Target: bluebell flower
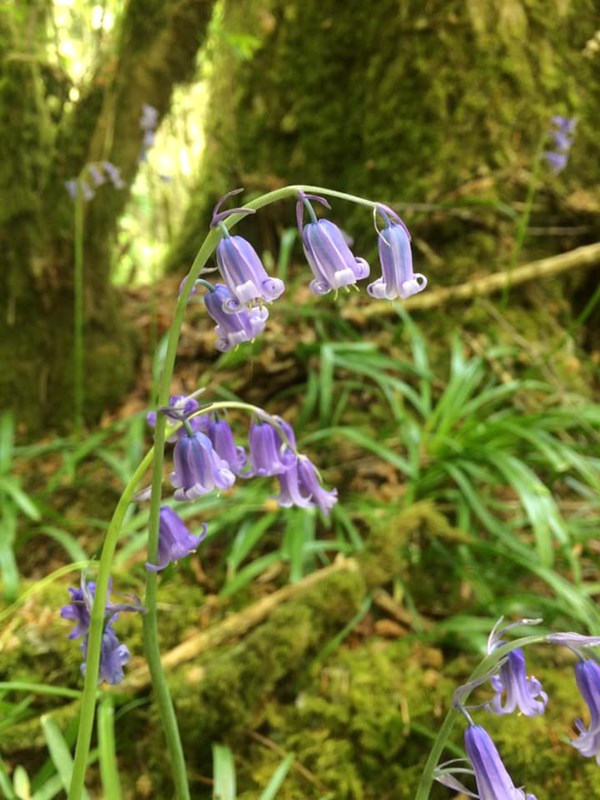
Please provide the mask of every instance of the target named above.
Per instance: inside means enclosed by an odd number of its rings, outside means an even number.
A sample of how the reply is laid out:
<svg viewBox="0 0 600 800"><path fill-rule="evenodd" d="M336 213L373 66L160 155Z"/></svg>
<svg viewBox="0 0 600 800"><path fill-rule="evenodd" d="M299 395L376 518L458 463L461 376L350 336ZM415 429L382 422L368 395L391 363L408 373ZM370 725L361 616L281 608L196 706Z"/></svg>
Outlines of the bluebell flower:
<svg viewBox="0 0 600 800"><path fill-rule="evenodd" d="M521 713L527 716L536 716L544 713L548 699L547 693L543 691L541 684L534 676L527 677L524 652L520 647L508 653L506 660L501 663L498 674L490 677L491 684L496 693L491 702L486 705L487 710L497 714L510 714L518 708Z"/></svg>
<svg viewBox="0 0 600 800"><path fill-rule="evenodd" d="M549 165L553 173L557 174L564 170L568 163L569 157L566 152L560 152L546 151L544 154L544 158Z"/></svg>
<svg viewBox="0 0 600 800"><path fill-rule="evenodd" d="M95 186L101 186L106 182L106 178L104 174L100 168L95 164L87 164L87 172L89 176L92 180Z"/></svg>
<svg viewBox="0 0 600 800"><path fill-rule="evenodd" d="M123 681L124 677L123 666L129 662L130 658L130 652L126 645L120 643L114 630L110 624L106 624L102 637L100 661L99 666L99 682L106 681L109 685L114 685ZM86 675L86 667L88 640L87 636L81 645L81 649L84 660L81 666L82 673Z"/></svg>
<svg viewBox="0 0 600 800"><path fill-rule="evenodd" d="M329 203L322 198L312 195L307 195L300 191L297 206L297 217L298 227L301 234L304 252L314 277L310 284L310 289L314 294L323 295L331 291L356 284L357 280L367 277L370 271L369 265L364 259L355 257L351 251L341 230L329 220L317 218L309 202L309 198L317 201L330 208ZM303 211L306 206L311 217L311 221L303 225Z"/></svg>
<svg viewBox="0 0 600 800"><path fill-rule="evenodd" d="M337 501L337 489L329 491L323 488L318 478L316 469L308 457L304 455L298 455L294 463L283 473L277 475L280 486L280 493L276 498L279 505L283 507L297 506L302 508L319 507L323 514L328 515L330 510Z"/></svg>
<svg viewBox="0 0 600 800"><path fill-rule="evenodd" d="M378 245L380 260L382 268L382 277L370 284L367 288L368 293L374 298L392 300L399 297L405 299L424 290L427 285L427 279L423 274L413 272L413 263L409 232L399 216L386 206L378 205L376 211L384 219L385 225L383 229L378 232Z"/></svg>
<svg viewBox="0 0 600 800"><path fill-rule="evenodd" d="M263 477L280 475L288 470L296 458L295 454L282 446L282 439L271 424L259 420L250 424L249 439L249 458L251 466L247 477L254 476Z"/></svg>
<svg viewBox="0 0 600 800"><path fill-rule="evenodd" d="M120 173L120 169L109 161L104 161L100 163L105 172L115 188L119 189L123 189L125 185Z"/></svg>
<svg viewBox="0 0 600 800"><path fill-rule="evenodd" d="M488 711L498 714L509 714L518 708L521 713L527 716L534 716L543 714L549 697L543 690L540 682L532 676L527 678L524 652L521 647L509 652L500 664L498 673L489 677L491 684L496 693L492 701L485 706ZM518 626L539 624L540 620L536 619L522 619L516 622L501 627L502 617L493 627L488 639L487 648L488 655L504 643L503 636L506 631Z"/></svg>
<svg viewBox="0 0 600 800"><path fill-rule="evenodd" d="M226 420L218 419L209 419L207 423L206 432L210 440L217 455L226 462L231 470L235 475L240 476L248 466L248 458L244 448L235 444L233 432Z"/></svg>
<svg viewBox="0 0 600 800"><path fill-rule="evenodd" d="M569 153L573 143L576 124L576 119L565 117L561 115L554 115L551 120L552 126L549 132L553 145L553 149L544 152L543 157L550 166L553 172L557 174L565 168L569 159Z"/></svg>
<svg viewBox="0 0 600 800"><path fill-rule="evenodd" d="M250 214L255 212L251 209L236 208L220 212L221 205L230 197L243 191L239 189L227 193L216 205L212 215L211 228L220 228L223 235L216 248L216 257L218 269L233 297L226 300L223 307L226 311L237 312L250 305L268 303L276 299L283 293L285 286L283 281L268 275L258 255L250 243L240 236L231 236L223 221L231 215Z"/></svg>
<svg viewBox="0 0 600 800"><path fill-rule="evenodd" d="M100 681L104 680L111 684L118 683L123 680L123 666L129 659L129 652L127 647L119 642L112 625L122 611L133 611L144 612L143 607L134 596L135 603L112 603L108 598L105 607L105 618L101 649L99 676ZM81 666L82 673L85 674L88 642L91 614L96 588L96 582L86 582L83 576L81 585L79 589L68 588L71 595L71 603L61 608L61 617L76 622L75 628L67 635L70 639L84 637L81 648L84 658L84 662ZM112 580L109 584L108 594L110 594L112 586Z"/></svg>
<svg viewBox="0 0 600 800"><path fill-rule="evenodd" d="M71 198L71 199L76 200L80 191L84 201L89 202L94 198L95 193L91 186L83 179L79 178L80 179L72 179L65 181L65 187Z"/></svg>
<svg viewBox="0 0 600 800"><path fill-rule="evenodd" d="M270 303L279 297L283 292L285 288L283 281L278 278L273 278L268 275L258 255L250 243L240 236L232 236L227 233L223 235L217 246L216 253L217 264L221 275L233 296L225 305L226 310L236 312L249 305L258 302Z"/></svg>
<svg viewBox="0 0 600 800"><path fill-rule="evenodd" d="M547 635L546 639L549 643L567 647L578 653L583 648L596 647L600 647L600 636L591 636L583 635L573 632L560 632Z"/></svg>
<svg viewBox="0 0 600 800"><path fill-rule="evenodd" d="M227 463L217 455L210 440L207 435L201 432L196 432L192 435L188 434L179 438L175 446L173 455L175 468L170 477L173 485L176 489L174 497L178 500L192 500L211 491L216 488L223 490L230 488L235 482L235 476Z"/></svg>
<svg viewBox="0 0 600 800"><path fill-rule="evenodd" d="M478 793L479 800L536 800L534 795L525 793L522 789L516 788L489 734L481 726L471 725L465 730L465 745L468 757L473 767Z"/></svg>
<svg viewBox="0 0 600 800"><path fill-rule="evenodd" d="M579 718L575 724L580 736L570 743L585 757L595 758L598 765L600 765L600 665L592 659L585 659L577 663L575 667L576 680L579 690L589 709L590 717L590 722L587 728Z"/></svg>
<svg viewBox="0 0 600 800"><path fill-rule="evenodd" d="M64 619L75 621L76 625L68 635L68 639L76 639L86 635L89 629L90 621L91 603L86 601L85 592L83 585L81 588L74 588L70 587L68 590L71 595L71 603L61 607L60 616ZM91 593L92 601L95 590L95 583L91 582L86 586Z"/></svg>
<svg viewBox="0 0 600 800"><path fill-rule="evenodd" d="M152 131L156 129L159 115L159 111L151 105L144 103L142 106L142 113L140 117L140 128L145 131Z"/></svg>
<svg viewBox="0 0 600 800"><path fill-rule="evenodd" d="M200 536L193 535L176 512L168 506L162 506L160 510L158 550L158 565L146 563L146 569L157 572L166 568L170 563L178 561L196 550L206 534L206 525L204 525Z"/></svg>
<svg viewBox="0 0 600 800"><path fill-rule="evenodd" d="M215 330L218 337L216 347L220 352L225 352L242 343L254 340L264 329L269 313L265 306L256 306L249 308L242 308L233 312L227 309L237 306L238 301L228 287L222 284L217 284L212 291L207 292L204 297L204 302L209 314L217 324Z"/></svg>
<svg viewBox="0 0 600 800"><path fill-rule="evenodd" d="M70 179L66 181L65 180L64 185L68 193L72 200L75 200L77 196L78 186L77 179Z"/></svg>

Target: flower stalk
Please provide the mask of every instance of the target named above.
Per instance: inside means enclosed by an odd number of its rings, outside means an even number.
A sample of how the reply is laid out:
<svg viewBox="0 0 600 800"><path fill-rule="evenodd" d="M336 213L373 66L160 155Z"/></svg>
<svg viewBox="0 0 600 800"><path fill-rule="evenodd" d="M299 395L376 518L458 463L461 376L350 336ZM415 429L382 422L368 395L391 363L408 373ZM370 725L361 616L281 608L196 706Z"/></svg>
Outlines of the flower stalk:
<svg viewBox="0 0 600 800"><path fill-rule="evenodd" d="M153 448L147 453L125 489L117 505L104 541L96 582L96 590L89 633L85 681L82 696L81 715L68 800L80 800L84 785L86 767L90 748L97 693L99 667L106 600L113 557L127 508L133 500L135 491L145 472L152 462L152 484L148 539L148 562L155 565L158 555L159 529L167 417L157 413ZM158 635L157 600L158 577L155 571L146 570L146 579L144 629L145 651L168 749L177 800L189 800L190 796L185 763L176 717L160 658ZM194 260L179 296L168 337L166 353L159 384L157 408L168 406L170 390L176 357L177 347L188 301L204 267L222 239L222 232L213 227L208 233ZM223 224L229 230L248 213L284 199L298 197L299 192L323 194L375 209L378 204L360 197L319 187L292 185L265 194L251 201L238 210L228 212ZM221 408L249 408L248 403L213 403L200 414Z"/></svg>

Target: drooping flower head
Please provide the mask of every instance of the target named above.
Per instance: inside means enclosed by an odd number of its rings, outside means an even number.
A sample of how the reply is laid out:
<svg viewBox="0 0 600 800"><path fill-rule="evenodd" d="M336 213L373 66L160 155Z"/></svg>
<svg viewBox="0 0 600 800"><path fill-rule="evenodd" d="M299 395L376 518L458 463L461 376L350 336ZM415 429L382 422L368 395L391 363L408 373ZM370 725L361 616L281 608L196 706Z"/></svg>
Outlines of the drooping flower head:
<svg viewBox="0 0 600 800"><path fill-rule="evenodd" d="M129 659L129 649L124 645L120 644L112 625L122 611L132 611L143 612L144 608L136 597L131 598L136 602L114 603L107 598L105 609L105 617L101 648L99 675L99 681L104 680L112 685L123 680L123 667ZM89 631L92 610L96 589L96 582L87 582L83 575L81 585L79 589L69 588L71 596L71 603L61 608L61 617L76 622L75 628L67 635L70 639L84 637L80 648L84 658L81 668L83 675L86 671L86 665ZM110 595L112 584L112 580L109 584L108 596Z"/></svg>
<svg viewBox="0 0 600 800"><path fill-rule="evenodd" d="M219 271L233 297L223 304L224 311L239 312L242 308L255 304L270 303L281 295L285 288L283 281L278 278L271 278L267 273L258 255L250 243L240 236L231 236L223 220L234 214L247 214L254 213L254 209L236 208L226 211L220 211L222 204L230 197L243 190L239 189L228 193L217 203L212 216L211 227L221 229L223 235L216 248L216 258Z"/></svg>
<svg viewBox="0 0 600 800"><path fill-rule="evenodd" d="M215 489L227 490L235 483L235 476L227 463L217 455L209 438L206 434L199 431L192 434L188 433L178 439L175 445L173 457L174 461L174 470L170 476L172 485L176 488L174 496L178 500L192 500Z"/></svg>
<svg viewBox="0 0 600 800"><path fill-rule="evenodd" d="M540 681L533 676L527 677L526 671L525 656L521 647L510 652L500 666L498 674L491 676L490 681L496 693L491 702L486 705L487 710L497 714L509 714L517 709L526 716L536 716L544 713L548 699L547 693L543 691Z"/></svg>
<svg viewBox="0 0 600 800"><path fill-rule="evenodd" d="M254 340L259 334L263 332L269 315L268 309L264 306L255 306L248 308L241 307L238 311L229 311L239 303L228 287L222 284L218 284L204 295L204 302L209 314L217 324L215 330L218 337L216 348L223 353L243 343Z"/></svg>
<svg viewBox="0 0 600 800"><path fill-rule="evenodd" d="M209 418L207 422L206 432L210 440L217 455L226 462L233 473L238 476L242 475L248 465L248 457L243 447L236 445L231 427L225 419L219 419Z"/></svg>
<svg viewBox="0 0 600 800"><path fill-rule="evenodd" d="M101 165L115 188L122 189L126 186L121 176L120 169L109 161L103 161Z"/></svg>
<svg viewBox="0 0 600 800"><path fill-rule="evenodd" d="M328 491L321 485L315 467L307 456L299 455L293 465L285 472L277 476L280 486L280 493L276 498L279 505L283 507L297 506L303 508L318 507L326 517L337 500L337 489Z"/></svg>
<svg viewBox="0 0 600 800"><path fill-rule="evenodd" d="M570 743L585 757L595 758L600 767L600 666L594 659L585 659L577 663L575 667L576 680L579 690L589 709L590 719L589 725L586 727L581 719L576 720L575 725L579 733L579 737Z"/></svg>
<svg viewBox="0 0 600 800"><path fill-rule="evenodd" d="M148 152L153 146L155 142L156 128L158 123L159 111L151 105L144 103L142 106L142 112L140 118L140 127L143 133L142 145L138 161L145 162L148 158Z"/></svg>
<svg viewBox="0 0 600 800"><path fill-rule="evenodd" d="M104 629L102 637L99 670L99 682L106 681L109 685L114 685L123 681L124 677L123 666L129 662L130 658L130 653L128 647L120 642L114 630L110 624L107 624ZM87 659L88 637L86 636L80 647L84 659L81 668L82 674L86 675Z"/></svg>
<svg viewBox="0 0 600 800"><path fill-rule="evenodd" d="M522 789L516 788L490 736L481 726L469 725L465 732L465 745L468 757L473 767L478 793L479 800L536 800L534 795L525 793Z"/></svg>
<svg viewBox="0 0 600 800"><path fill-rule="evenodd" d="M249 458L251 467L248 476L265 477L284 474L288 470L296 457L289 449L284 448L281 438L273 426L267 422L258 420L251 423L249 433Z"/></svg>
<svg viewBox="0 0 600 800"><path fill-rule="evenodd" d="M167 506L162 506L160 510L159 525L158 556L158 565L146 563L146 568L151 571L157 572L166 568L169 564L180 560L196 550L206 534L207 526L204 525L200 536L193 536L183 521L175 511Z"/></svg>
<svg viewBox="0 0 600 800"><path fill-rule="evenodd" d="M144 131L156 129L158 122L159 113L158 109L147 103L143 103L142 108L142 112L140 116L140 128Z"/></svg>
<svg viewBox="0 0 600 800"><path fill-rule="evenodd" d="M367 277L370 271L369 265L364 259L355 257L351 251L341 230L333 223L325 219L317 219L309 200L315 200L329 209L330 205L324 198L299 191L297 205L297 224L301 234L304 252L314 277L310 284L310 289L314 294L323 295L331 291L356 284L357 280ZM303 224L304 208L309 212L310 220L307 224Z"/></svg>
<svg viewBox="0 0 600 800"><path fill-rule="evenodd" d="M525 656L522 648L518 648L509 652L500 665L498 673L490 677L491 684L496 693L491 702L485 706L488 711L498 714L509 714L517 709L526 716L534 716L543 714L549 697L543 690L540 682L534 676L528 677L526 671ZM510 628L526 624L538 624L539 620L523 620L501 627L502 618L494 627L490 635L487 648L488 654L504 644L503 635Z"/></svg>
<svg viewBox="0 0 600 800"><path fill-rule="evenodd" d="M391 209L383 205L377 205L376 212L384 221L384 227L378 231L378 245L380 260L382 268L382 277L370 284L367 288L368 293L374 298L392 300L398 298L405 299L424 290L427 285L427 279L423 274L413 272L413 265L410 234L400 217Z"/></svg>

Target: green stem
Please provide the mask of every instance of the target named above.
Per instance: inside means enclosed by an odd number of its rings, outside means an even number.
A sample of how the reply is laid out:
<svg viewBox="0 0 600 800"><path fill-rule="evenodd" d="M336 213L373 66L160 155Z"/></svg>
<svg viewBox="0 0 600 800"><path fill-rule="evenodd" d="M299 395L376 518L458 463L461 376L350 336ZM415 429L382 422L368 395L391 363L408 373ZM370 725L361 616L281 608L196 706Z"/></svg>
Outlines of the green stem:
<svg viewBox="0 0 600 800"><path fill-rule="evenodd" d="M496 670L498 663L513 650L531 644L540 643L545 640L545 636L539 634L526 637L522 637L517 640L497 647L481 661L464 686L468 686L457 701L456 697L441 726L425 764L415 796L414 800L429 800L432 786L435 780L435 771L447 742L457 717L461 714L459 704L463 706L472 690Z"/></svg>
<svg viewBox="0 0 600 800"><path fill-rule="evenodd" d="M76 442L81 440L83 425L84 385L84 334L83 329L84 321L83 317L84 303L84 266L83 249L84 227L84 199L79 179L76 186L74 229L74 297L73 362L74 384L74 434Z"/></svg>
<svg viewBox="0 0 600 800"><path fill-rule="evenodd" d="M155 431L154 447L146 456L120 499L107 534L100 561L88 640L88 653L80 723L71 785L68 800L80 800L90 744L95 706L105 606L111 563L123 518L137 483L153 459L152 488L148 537L148 562L153 563L157 560L166 421L166 417L158 413ZM175 713L160 658L157 617L157 573L148 570L146 574L145 614L144 621L145 650L157 703L167 743L177 800L190 800L186 768ZM196 281L222 236L222 232L213 228L207 235L191 267L183 290L179 296L169 334L158 394L157 408L168 405L178 343L188 301ZM297 197L299 190L327 195L374 208L377 204L366 199L320 187L293 185L268 193L246 204L243 208L256 210L272 203L291 197ZM243 211L230 215L225 224L228 230L246 215ZM223 403L222 407L239 407L234 403ZM221 407L220 403L214 403L213 408Z"/></svg>
<svg viewBox="0 0 600 800"><path fill-rule="evenodd" d="M125 489L116 507L106 535L99 563L93 607L90 619L84 688L81 697L81 710L72 777L68 796L68 800L81 800L92 733L98 689L98 679L102 639L104 627L106 603L113 557L127 509L133 498L137 486L152 462L154 451L152 447L138 467Z"/></svg>
<svg viewBox="0 0 600 800"><path fill-rule="evenodd" d="M539 141L534 157L532 174L530 179L524 208L518 222L514 246L507 272L507 280L504 287L499 310L504 311L508 304L510 289L512 271L516 265L523 248L532 211L536 192L538 187L540 170L542 163L542 158L548 133L544 132Z"/></svg>

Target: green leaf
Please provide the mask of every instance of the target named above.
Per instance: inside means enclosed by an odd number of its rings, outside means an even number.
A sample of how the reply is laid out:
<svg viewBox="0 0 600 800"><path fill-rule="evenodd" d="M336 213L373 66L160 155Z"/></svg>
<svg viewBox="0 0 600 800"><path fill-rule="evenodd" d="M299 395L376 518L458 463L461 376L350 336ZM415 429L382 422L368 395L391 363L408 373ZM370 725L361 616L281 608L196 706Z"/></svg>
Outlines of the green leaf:
<svg viewBox="0 0 600 800"><path fill-rule="evenodd" d="M10 602L14 601L18 595L20 579L19 571L13 550L11 544L2 542L0 545L0 574L2 575L3 593L6 600Z"/></svg>
<svg viewBox="0 0 600 800"><path fill-rule="evenodd" d="M100 773L105 797L111 800L122 800L122 794L117 763L114 724L114 705L113 698L109 695L103 694L98 706L98 717L97 721Z"/></svg>
<svg viewBox="0 0 600 800"><path fill-rule="evenodd" d="M32 520L37 521L41 518L39 510L35 504L19 486L16 479L10 478L0 479L0 489L10 496L16 505L20 508L22 512Z"/></svg>
<svg viewBox="0 0 600 800"><path fill-rule="evenodd" d="M73 762L70 750L58 726L52 717L47 714L45 714L40 717L43 732L52 761L61 779L62 785L65 791L68 792L70 786L73 767ZM89 796L85 788L82 792L82 799L89 800Z"/></svg>
<svg viewBox="0 0 600 800"><path fill-rule="evenodd" d="M235 800L236 796L236 775L233 755L230 749L223 745L213 744L212 748L213 758L213 800Z"/></svg>
<svg viewBox="0 0 600 800"><path fill-rule="evenodd" d="M83 561L89 558L74 536L63 530L52 526L45 526L40 529L40 532L48 536L61 545L70 557L72 561Z"/></svg>
<svg viewBox="0 0 600 800"><path fill-rule="evenodd" d="M14 421L12 413L6 411L0 417L0 475L5 474L9 474L11 470L11 466L14 450Z"/></svg>
<svg viewBox="0 0 600 800"><path fill-rule="evenodd" d="M259 800L274 800L294 761L294 757L293 754L287 754L273 775L267 786L261 794Z"/></svg>
<svg viewBox="0 0 600 800"><path fill-rule="evenodd" d="M19 800L18 796L16 795L7 769L1 757L0 758L0 790L3 794L6 800Z"/></svg>
<svg viewBox="0 0 600 800"><path fill-rule="evenodd" d="M253 579L262 573L269 567L277 562L281 561L281 553L275 552L259 557L245 567L232 579L228 581L220 593L220 597L228 597L234 594L241 589L251 583Z"/></svg>

